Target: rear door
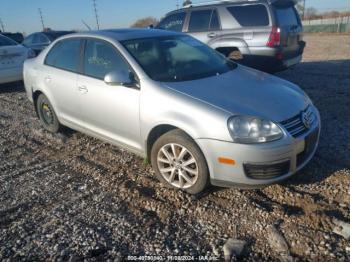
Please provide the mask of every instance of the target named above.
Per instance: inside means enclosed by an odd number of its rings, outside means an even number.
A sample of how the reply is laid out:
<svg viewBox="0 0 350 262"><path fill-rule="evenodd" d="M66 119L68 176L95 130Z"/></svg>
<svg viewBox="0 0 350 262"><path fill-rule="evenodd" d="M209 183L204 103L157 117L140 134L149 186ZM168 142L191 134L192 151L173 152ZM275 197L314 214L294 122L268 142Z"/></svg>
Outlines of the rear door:
<svg viewBox="0 0 350 262"><path fill-rule="evenodd" d="M201 10L195 10L191 11L188 26L188 33L204 43L209 43L213 39L217 38L220 34L221 28L220 21L218 13L216 9L205 9Z"/></svg>
<svg viewBox="0 0 350 262"><path fill-rule="evenodd" d="M27 52L25 48L12 40L6 37L0 35L0 70L3 69L8 69L22 66L24 61L25 60L27 56Z"/></svg>
<svg viewBox="0 0 350 262"><path fill-rule="evenodd" d="M300 18L297 11L294 6L293 1L289 4L276 4L271 7L273 7L276 21L276 25L281 29L281 46L283 49L284 59L290 59L296 57L302 54L305 43L302 40L302 26Z"/></svg>

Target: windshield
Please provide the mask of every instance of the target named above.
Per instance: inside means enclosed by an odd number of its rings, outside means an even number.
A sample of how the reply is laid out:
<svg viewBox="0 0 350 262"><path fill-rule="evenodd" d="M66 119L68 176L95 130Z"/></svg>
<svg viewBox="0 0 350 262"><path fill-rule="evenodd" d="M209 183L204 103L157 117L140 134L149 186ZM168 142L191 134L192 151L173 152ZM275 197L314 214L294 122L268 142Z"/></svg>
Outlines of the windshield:
<svg viewBox="0 0 350 262"><path fill-rule="evenodd" d="M17 43L13 40L4 36L0 35L0 47L7 46L14 46L19 44Z"/></svg>
<svg viewBox="0 0 350 262"><path fill-rule="evenodd" d="M122 41L123 45L137 61L150 78L157 81L168 82L176 82L193 80L222 74L227 72L236 68L236 64L202 43L189 36L172 36L168 37L151 38Z"/></svg>

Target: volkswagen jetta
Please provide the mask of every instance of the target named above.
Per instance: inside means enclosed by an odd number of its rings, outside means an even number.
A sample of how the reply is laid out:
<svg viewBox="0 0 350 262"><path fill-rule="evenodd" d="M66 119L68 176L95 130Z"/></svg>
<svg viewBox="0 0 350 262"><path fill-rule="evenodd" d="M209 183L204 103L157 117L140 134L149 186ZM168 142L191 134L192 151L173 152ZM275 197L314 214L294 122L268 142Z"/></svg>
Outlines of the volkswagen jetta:
<svg viewBox="0 0 350 262"><path fill-rule="evenodd" d="M274 76L236 64L192 37L184 34L159 30L123 29L80 33L62 37L54 42L36 58L25 62L24 69L24 82L29 99L34 103L36 112L44 128L51 132L58 132L63 125L128 149L149 159L158 178L167 185L195 194L202 191L209 183L221 186L260 186L278 182L289 177L308 163L313 156L317 147L320 129L320 119L318 111L309 98L298 86Z"/></svg>

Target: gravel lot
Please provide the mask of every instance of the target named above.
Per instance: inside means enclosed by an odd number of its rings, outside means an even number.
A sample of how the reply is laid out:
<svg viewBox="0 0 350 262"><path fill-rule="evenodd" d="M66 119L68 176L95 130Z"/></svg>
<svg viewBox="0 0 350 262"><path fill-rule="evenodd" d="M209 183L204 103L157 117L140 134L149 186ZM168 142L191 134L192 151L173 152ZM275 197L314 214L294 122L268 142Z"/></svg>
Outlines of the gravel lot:
<svg viewBox="0 0 350 262"><path fill-rule="evenodd" d="M129 255L161 255L165 259L170 255L183 255L206 256L222 260L225 253L239 252L245 260L338 260L347 261L350 256L350 130L350 35L308 35L304 62L292 69L277 75L300 85L310 96L321 112L323 128L319 149L314 159L303 171L281 185L276 185L260 190L246 190L211 188L202 195L195 197L165 188L156 180L150 167L145 165L142 159L126 151L73 131L58 135L52 135L42 130L31 105L26 98L22 84L0 85L0 261L4 259L40 260L81 259L94 260L112 258L123 260ZM231 238L240 241L245 247L242 253L236 250L238 241L226 241Z"/></svg>

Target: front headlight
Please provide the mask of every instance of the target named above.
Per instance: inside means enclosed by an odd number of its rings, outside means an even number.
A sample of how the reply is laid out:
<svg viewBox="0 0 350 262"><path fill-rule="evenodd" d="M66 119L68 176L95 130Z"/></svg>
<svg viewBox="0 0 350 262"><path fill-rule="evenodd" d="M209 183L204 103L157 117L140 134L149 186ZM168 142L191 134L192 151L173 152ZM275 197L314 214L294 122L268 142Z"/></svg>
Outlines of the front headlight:
<svg viewBox="0 0 350 262"><path fill-rule="evenodd" d="M262 143L277 140L283 137L283 133L280 127L279 127L271 121L249 116L232 116L228 121L228 128L232 138L234 142L239 143L247 144L256 143Z"/></svg>

